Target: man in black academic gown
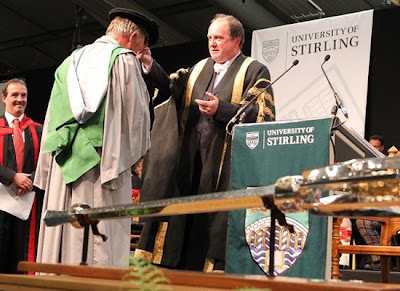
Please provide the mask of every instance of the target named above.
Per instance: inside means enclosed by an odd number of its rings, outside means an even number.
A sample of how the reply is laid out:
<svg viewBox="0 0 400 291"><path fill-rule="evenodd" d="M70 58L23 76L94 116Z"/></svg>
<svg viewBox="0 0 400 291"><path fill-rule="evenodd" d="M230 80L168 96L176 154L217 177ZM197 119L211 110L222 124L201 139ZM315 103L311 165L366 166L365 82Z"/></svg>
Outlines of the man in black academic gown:
<svg viewBox="0 0 400 291"><path fill-rule="evenodd" d="M264 87L271 83L268 69L256 60L244 56L241 51L244 40L244 31L241 23L234 16L219 14L211 21L208 31L208 41L210 57L201 61L188 70L180 70L171 76L171 90L172 98L167 102L161 103L166 95L160 90L155 111L156 116L152 134L152 148L149 155L145 158L141 201L222 191L230 189L230 165L231 137L226 130L227 123L246 102L249 96L258 90L249 91L256 83ZM166 267L211 272L224 270L227 223L227 212L177 216L160 219L146 220L138 248L134 255ZM275 116L272 88L269 88L255 103L248 107L241 122L257 122L274 120ZM167 87L169 79L157 63L146 53L139 55L149 79L153 80L161 89Z"/></svg>

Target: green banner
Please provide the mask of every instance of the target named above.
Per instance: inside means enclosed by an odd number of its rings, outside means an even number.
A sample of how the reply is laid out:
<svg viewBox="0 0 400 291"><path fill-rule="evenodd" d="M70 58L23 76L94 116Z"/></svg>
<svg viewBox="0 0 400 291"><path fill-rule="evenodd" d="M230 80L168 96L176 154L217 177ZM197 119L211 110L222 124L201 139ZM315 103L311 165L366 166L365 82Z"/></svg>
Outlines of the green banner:
<svg viewBox="0 0 400 291"><path fill-rule="evenodd" d="M279 177L290 175L300 175L305 170L328 165L329 161L329 138L332 118L289 122L273 122L258 124L248 124L236 126L234 130L232 149L232 190L258 186L274 184ZM326 258L327 218L311 216L306 212L287 215L287 222L294 226L295 233L291 235L288 229L277 224L275 235L275 261L274 274L295 277L324 279ZM268 274L269 260L269 237L270 219L269 212L264 208L230 211L228 231L226 273L255 274Z"/></svg>

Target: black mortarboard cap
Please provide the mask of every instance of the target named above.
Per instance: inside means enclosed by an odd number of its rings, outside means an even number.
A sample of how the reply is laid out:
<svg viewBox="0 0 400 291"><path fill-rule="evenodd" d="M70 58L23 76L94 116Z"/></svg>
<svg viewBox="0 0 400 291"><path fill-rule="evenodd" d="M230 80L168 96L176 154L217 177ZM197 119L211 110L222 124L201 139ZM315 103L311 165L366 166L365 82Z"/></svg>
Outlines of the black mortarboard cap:
<svg viewBox="0 0 400 291"><path fill-rule="evenodd" d="M147 31L149 35L149 46L154 45L157 41L159 37L158 26L157 22L154 21L139 13L129 9L125 8L114 8L109 11L109 17L110 21L114 19L114 18L118 16L122 18L126 18L130 20Z"/></svg>

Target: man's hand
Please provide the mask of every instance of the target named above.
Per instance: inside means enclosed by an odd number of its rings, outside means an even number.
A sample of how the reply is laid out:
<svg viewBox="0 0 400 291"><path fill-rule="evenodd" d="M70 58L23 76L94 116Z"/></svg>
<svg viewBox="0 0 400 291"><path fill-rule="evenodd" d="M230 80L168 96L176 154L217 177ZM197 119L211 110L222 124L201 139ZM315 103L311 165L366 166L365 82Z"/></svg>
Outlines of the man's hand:
<svg viewBox="0 0 400 291"><path fill-rule="evenodd" d="M152 60L151 52L149 48L150 47L145 47L145 48L137 52L136 57L143 65L146 70L151 66L152 62L153 58Z"/></svg>
<svg viewBox="0 0 400 291"><path fill-rule="evenodd" d="M28 193L29 192L31 191L26 191L26 192L21 189L22 188L17 188L16 192L17 196L22 196Z"/></svg>
<svg viewBox="0 0 400 291"><path fill-rule="evenodd" d="M33 190L33 184L31 180L28 178L32 175L31 174L21 173L16 173L13 178L13 183L17 185L17 195L23 195Z"/></svg>
<svg viewBox="0 0 400 291"><path fill-rule="evenodd" d="M205 94L208 98L209 96L209 101L197 99L195 101L199 106L199 110L202 114L210 116L214 116L218 108L219 103L219 99L214 95L208 92L205 93Z"/></svg>

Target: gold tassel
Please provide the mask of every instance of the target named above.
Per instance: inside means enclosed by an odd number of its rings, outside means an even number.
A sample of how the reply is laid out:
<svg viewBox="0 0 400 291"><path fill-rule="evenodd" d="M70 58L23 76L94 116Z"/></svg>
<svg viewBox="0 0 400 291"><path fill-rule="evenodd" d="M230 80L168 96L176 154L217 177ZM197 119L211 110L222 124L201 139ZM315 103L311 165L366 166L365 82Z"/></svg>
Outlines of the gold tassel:
<svg viewBox="0 0 400 291"><path fill-rule="evenodd" d="M271 95L266 91L262 92L270 84L269 80L262 78L257 81L252 88L248 89L247 97L239 103L243 105L247 103L255 96L260 94L255 102L259 107L258 115L256 121L257 123L265 121L267 115L271 121L275 119L275 115L269 106L267 106L267 101L273 108L274 104L274 101Z"/></svg>

